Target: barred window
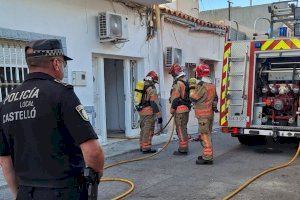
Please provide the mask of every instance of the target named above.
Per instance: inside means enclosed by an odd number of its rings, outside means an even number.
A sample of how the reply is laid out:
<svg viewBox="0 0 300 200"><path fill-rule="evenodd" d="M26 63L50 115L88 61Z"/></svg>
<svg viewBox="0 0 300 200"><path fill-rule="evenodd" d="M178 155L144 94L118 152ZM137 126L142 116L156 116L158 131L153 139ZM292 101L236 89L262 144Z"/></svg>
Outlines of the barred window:
<svg viewBox="0 0 300 200"><path fill-rule="evenodd" d="M8 93L19 85L24 81L24 78L28 72L27 64L26 63L24 51L25 46L25 42L12 40L0 39L0 95L0 101L1 101L6 97Z"/></svg>

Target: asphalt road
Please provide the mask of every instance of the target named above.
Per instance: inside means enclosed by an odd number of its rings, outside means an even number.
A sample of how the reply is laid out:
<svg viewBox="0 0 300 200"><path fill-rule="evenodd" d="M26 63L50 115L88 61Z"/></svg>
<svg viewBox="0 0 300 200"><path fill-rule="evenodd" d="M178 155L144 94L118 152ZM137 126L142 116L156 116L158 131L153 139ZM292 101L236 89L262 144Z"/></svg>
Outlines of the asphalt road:
<svg viewBox="0 0 300 200"><path fill-rule="evenodd" d="M213 166L200 166L195 164L195 160L201 151L201 145L197 142L190 142L190 154L187 156L173 156L172 153L177 147L177 143L173 142L168 149L156 157L152 159L124 165L109 169L105 173L105 177L111 177L126 178L134 181L136 188L133 194L126 199L136 200L151 199L164 200L168 199L177 200L202 199L206 200L215 199L221 199L249 178L255 175L264 169L287 161L292 157L296 150L296 145L288 144L274 144L271 142L265 146L248 147L240 145L237 140L228 135L214 133L213 137L213 141L215 149L215 161ZM250 200L255 199L268 199L277 200L281 199L300 200L300 195L299 191L300 187L300 163L298 159L294 165L267 175L255 182L232 199ZM101 183L99 190L99 199L103 200L110 199L126 190L127 186L120 183ZM121 160L135 158L141 155L139 151L136 151L110 158L106 163L111 163ZM12 199L7 188L0 189L0 199ZM277 151L264 151L271 148Z"/></svg>

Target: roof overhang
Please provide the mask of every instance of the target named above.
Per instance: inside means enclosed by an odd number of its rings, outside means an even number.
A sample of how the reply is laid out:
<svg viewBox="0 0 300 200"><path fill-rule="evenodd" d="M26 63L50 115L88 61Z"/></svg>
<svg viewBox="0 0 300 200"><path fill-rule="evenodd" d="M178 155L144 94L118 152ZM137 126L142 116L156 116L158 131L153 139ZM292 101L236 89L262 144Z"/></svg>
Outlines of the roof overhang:
<svg viewBox="0 0 300 200"><path fill-rule="evenodd" d="M171 0L130 0L133 2L144 5L148 5L149 7L149 5L158 4L163 4L170 3L173 1Z"/></svg>
<svg viewBox="0 0 300 200"><path fill-rule="evenodd" d="M200 60L205 61L216 62L220 62L223 60L211 58L201 56L200 59Z"/></svg>
<svg viewBox="0 0 300 200"><path fill-rule="evenodd" d="M214 34L222 35L226 34L227 28L227 27L221 24L218 24L205 21L186 14L182 12L173 10L165 7L160 7L161 11L165 16L165 20L169 20L174 22L180 25L186 26L191 28L191 31L195 32L199 31L210 32Z"/></svg>

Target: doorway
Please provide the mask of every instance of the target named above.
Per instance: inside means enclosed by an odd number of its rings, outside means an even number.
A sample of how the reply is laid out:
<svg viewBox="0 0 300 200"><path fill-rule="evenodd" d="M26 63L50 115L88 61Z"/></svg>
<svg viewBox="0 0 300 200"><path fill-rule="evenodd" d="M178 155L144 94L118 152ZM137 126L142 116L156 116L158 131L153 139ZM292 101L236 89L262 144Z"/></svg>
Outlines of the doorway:
<svg viewBox="0 0 300 200"><path fill-rule="evenodd" d="M210 68L210 77L213 84L217 84L216 83L215 68L217 65L216 61L212 60L202 60L202 63L207 64Z"/></svg>
<svg viewBox="0 0 300 200"><path fill-rule="evenodd" d="M124 79L124 61L119 59L104 59L105 94L106 116L106 120L107 134L108 138L123 137L125 136L125 102Z"/></svg>

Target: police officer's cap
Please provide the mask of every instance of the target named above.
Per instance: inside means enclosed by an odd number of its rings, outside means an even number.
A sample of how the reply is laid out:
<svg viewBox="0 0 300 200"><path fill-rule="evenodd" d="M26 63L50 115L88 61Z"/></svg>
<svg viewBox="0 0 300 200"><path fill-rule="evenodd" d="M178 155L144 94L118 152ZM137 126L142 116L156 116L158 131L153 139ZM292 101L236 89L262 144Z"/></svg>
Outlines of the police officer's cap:
<svg viewBox="0 0 300 200"><path fill-rule="evenodd" d="M69 60L73 60L65 55L63 50L61 41L57 39L46 39L42 40L36 40L29 42L25 48L26 56L27 57L35 57L54 56L63 56L65 61ZM30 47L32 50L27 52L27 51Z"/></svg>

